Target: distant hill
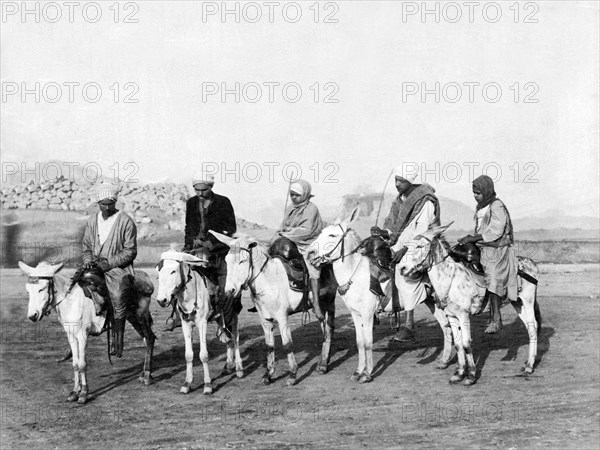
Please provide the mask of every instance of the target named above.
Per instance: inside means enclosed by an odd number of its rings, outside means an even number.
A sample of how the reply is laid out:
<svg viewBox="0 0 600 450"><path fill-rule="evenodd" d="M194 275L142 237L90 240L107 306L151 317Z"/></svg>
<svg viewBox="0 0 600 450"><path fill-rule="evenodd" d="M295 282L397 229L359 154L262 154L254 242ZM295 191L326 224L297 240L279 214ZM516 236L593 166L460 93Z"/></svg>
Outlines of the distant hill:
<svg viewBox="0 0 600 450"><path fill-rule="evenodd" d="M600 219L597 217L584 216L580 217L569 216L560 214L554 214L550 215L545 211L544 215L532 217L532 216L516 219L513 222L515 230L529 230L544 229L548 230L563 229L569 229L596 230L600 229Z"/></svg>

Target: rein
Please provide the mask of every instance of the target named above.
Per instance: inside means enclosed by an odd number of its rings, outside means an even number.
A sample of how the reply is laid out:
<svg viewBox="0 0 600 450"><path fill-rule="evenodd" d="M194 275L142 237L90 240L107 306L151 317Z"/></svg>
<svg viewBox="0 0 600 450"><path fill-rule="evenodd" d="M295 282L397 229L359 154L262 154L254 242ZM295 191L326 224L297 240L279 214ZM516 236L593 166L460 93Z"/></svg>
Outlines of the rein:
<svg viewBox="0 0 600 450"><path fill-rule="evenodd" d="M29 282L32 284L36 284L40 279L49 281L48 288L48 296L49 300L44 305L42 308L41 315L42 317L50 315L51 311L57 307L66 297L66 294L60 301L56 302L56 295L57 293L55 287L54 277L50 276L39 276L35 277L30 277Z"/></svg>
<svg viewBox="0 0 600 450"><path fill-rule="evenodd" d="M249 263L250 269L249 267L248 277L244 283L242 284L241 289L244 290L250 288L254 295L254 291L251 285L264 270L269 260L268 256L265 259L265 261L258 272L255 274L253 274L254 270L254 261L252 256L252 252L251 248L249 249L242 248L241 250L247 251L249 255Z"/></svg>
<svg viewBox="0 0 600 450"><path fill-rule="evenodd" d="M324 263L326 259L329 264L341 259L344 263L344 258L351 255L355 253L365 245L369 238L362 240L358 246L350 252L346 254L344 254L345 243L344 242L345 238L351 230L351 228L348 228L344 231L342 226L339 223L338 226L342 229L343 233L340 239L336 245L328 252L321 257ZM331 254L341 245L340 254L337 258L330 258Z"/></svg>

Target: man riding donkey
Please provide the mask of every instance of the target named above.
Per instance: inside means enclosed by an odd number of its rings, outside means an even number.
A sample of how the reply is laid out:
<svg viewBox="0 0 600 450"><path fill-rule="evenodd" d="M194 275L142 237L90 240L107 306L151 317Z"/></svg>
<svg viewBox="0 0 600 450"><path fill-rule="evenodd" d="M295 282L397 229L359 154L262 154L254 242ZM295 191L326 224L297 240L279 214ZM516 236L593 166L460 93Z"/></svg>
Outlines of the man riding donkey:
<svg viewBox="0 0 600 450"><path fill-rule="evenodd" d="M215 313L213 315L220 314L224 329L228 330L227 325L230 319L241 310L241 298L233 299L228 303L224 294L227 274L227 267L225 258L229 251L229 247L220 241L208 231L211 230L232 237L237 230L235 214L230 200L226 197L213 192L214 181L214 174L204 172L193 178L192 183L196 195L187 200L186 205L185 243L182 252L190 253L207 261L207 267L197 269L211 281L216 290L211 297ZM175 328L181 326L181 320L178 314L167 320L167 326L164 331L171 331Z"/></svg>
<svg viewBox="0 0 600 450"><path fill-rule="evenodd" d="M383 230L377 226L371 227L371 235L375 237L380 236L391 244L391 260L387 261L392 271L392 288L393 306L395 314L401 309L406 310L406 319L405 326L401 327L394 339L398 341L410 341L414 339L414 307L430 295L426 286L427 276L421 273L418 277L405 277L396 272L395 265L400 262L408 250L405 244L416 236L426 231L430 226L436 226L440 224L440 209L439 202L435 194L435 189L428 184L416 184L419 169L409 164L404 164L394 170L395 184L398 194L392 205L388 216L385 220Z"/></svg>
<svg viewBox="0 0 600 450"><path fill-rule="evenodd" d="M89 290L96 307L96 313L100 315L105 307L112 307L113 324L112 322L113 336L111 355L122 357L124 333L127 309L138 295L138 289L142 286L136 286L133 264L137 254L137 229L133 220L127 215L116 209L117 195L116 187L109 185L100 187L97 196L99 212L91 217L86 224L82 245L83 268L74 276L74 282L84 276L89 283ZM154 289L147 285L145 289ZM110 306L106 303L110 299Z"/></svg>
<svg viewBox="0 0 600 450"><path fill-rule="evenodd" d="M312 243L316 240L323 228L323 222L318 209L316 205L309 200L313 197L311 184L305 180L300 179L290 184L289 193L292 204L286 208L281 226L277 233L276 238L284 238L294 243L298 251L302 255L308 274L310 287L312 294L313 311L319 321L323 321L325 317L321 308L319 296L321 269L314 266L309 262L309 258ZM279 244L275 241L274 246L278 248ZM272 246L271 251L276 250Z"/></svg>

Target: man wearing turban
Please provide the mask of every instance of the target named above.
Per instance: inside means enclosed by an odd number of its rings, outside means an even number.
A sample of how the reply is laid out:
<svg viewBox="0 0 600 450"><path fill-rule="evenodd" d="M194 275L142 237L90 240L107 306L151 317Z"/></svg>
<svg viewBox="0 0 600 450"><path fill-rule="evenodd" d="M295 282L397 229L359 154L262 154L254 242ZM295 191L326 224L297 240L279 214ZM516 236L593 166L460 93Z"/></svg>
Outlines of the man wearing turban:
<svg viewBox="0 0 600 450"><path fill-rule="evenodd" d="M208 232L210 230L232 237L237 230L235 214L230 200L226 197L213 192L214 181L214 174L203 172L192 178L192 186L197 194L186 201L186 215L184 245L182 251L191 253L197 256L206 258L209 262L209 272L218 288L218 301L223 302L227 271L225 258L230 248ZM171 331L181 324L179 316L175 316L174 320L167 325L166 331ZM224 311L225 315L230 316L232 311Z"/></svg>
<svg viewBox="0 0 600 450"><path fill-rule="evenodd" d="M418 180L418 169L407 164L394 169L395 183L398 194L391 207L389 214L384 223L384 231L374 226L371 231L375 235L379 234L390 238L392 245L392 261L395 265L402 259L408 250L405 244L416 236L425 232L429 227L440 224L440 213L439 202L435 194L434 188L427 184L415 184ZM409 341L414 339L414 307L426 299L428 294L425 285L426 275L424 274L417 278L406 278L394 269L394 278L401 309L406 310L406 322L393 339L400 341Z"/></svg>
<svg viewBox="0 0 600 450"><path fill-rule="evenodd" d="M123 341L127 307L136 295L134 277L133 262L137 254L137 230L134 221L127 215L116 209L117 193L115 187L108 185L102 185L97 193L99 212L91 217L87 222L82 243L82 254L84 266L88 267L95 265L104 272L107 288L114 312L113 337L114 346L111 350L111 354L121 358L123 350Z"/></svg>

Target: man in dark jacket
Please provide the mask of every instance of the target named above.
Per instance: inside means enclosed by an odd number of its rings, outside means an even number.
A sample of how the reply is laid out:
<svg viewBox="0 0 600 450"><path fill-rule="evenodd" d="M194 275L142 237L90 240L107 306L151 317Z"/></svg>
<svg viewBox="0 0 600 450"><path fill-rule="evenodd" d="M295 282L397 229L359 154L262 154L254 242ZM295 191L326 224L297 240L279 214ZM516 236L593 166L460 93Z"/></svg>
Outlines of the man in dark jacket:
<svg viewBox="0 0 600 450"><path fill-rule="evenodd" d="M223 300L227 271L225 258L230 248L207 231L211 230L229 236L235 235L236 229L236 223L235 214L230 200L226 197L213 192L214 178L213 174L202 174L194 178L192 182L196 195L188 199L186 203L186 219L184 245L182 251L191 253L199 257L208 259L210 271L218 285L218 298ZM171 331L181 324L178 317L172 322L168 324L166 330Z"/></svg>

